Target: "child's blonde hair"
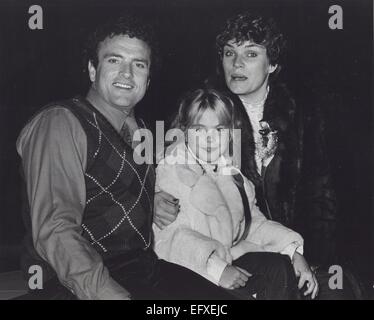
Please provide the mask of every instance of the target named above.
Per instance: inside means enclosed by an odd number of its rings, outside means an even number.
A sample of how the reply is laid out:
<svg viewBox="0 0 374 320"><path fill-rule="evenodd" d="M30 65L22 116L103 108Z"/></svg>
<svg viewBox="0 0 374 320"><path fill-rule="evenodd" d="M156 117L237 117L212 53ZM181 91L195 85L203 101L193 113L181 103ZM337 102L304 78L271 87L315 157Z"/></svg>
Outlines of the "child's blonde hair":
<svg viewBox="0 0 374 320"><path fill-rule="evenodd" d="M215 111L220 122L222 124L230 128L238 127L235 124L234 105L231 99L223 93L213 89L196 89L198 90L191 91L187 93L181 98L177 115L176 116L172 123L172 128L178 128L184 131L188 129L193 123L199 120L204 112L209 109Z"/></svg>

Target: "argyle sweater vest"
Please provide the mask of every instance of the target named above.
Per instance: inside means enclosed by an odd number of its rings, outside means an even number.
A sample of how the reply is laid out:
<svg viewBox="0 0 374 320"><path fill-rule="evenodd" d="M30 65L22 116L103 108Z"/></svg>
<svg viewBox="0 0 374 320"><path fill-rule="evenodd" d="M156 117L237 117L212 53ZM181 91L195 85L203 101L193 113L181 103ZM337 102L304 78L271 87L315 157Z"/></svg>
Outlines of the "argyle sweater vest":
<svg viewBox="0 0 374 320"><path fill-rule="evenodd" d="M151 246L152 236L151 226L152 222L154 188L154 170L151 164L136 164L133 159L133 150L123 139L103 115L86 100L81 98L74 98L61 104L73 112L80 122L87 136L87 164L85 173L86 193L86 205L84 213L82 226L83 234L104 258L138 249L147 249Z"/></svg>
<svg viewBox="0 0 374 320"><path fill-rule="evenodd" d="M50 104L41 110L56 106L67 108L76 116L87 136L87 161L85 173L86 197L86 203L82 223L82 234L101 255L103 260L139 250L150 248L152 243L152 223L155 174L152 164L136 164L133 159L133 150L123 139L105 117L84 98L79 97ZM39 260L35 249L30 255ZM31 222L28 230L31 235ZM141 120L137 122L145 126Z"/></svg>

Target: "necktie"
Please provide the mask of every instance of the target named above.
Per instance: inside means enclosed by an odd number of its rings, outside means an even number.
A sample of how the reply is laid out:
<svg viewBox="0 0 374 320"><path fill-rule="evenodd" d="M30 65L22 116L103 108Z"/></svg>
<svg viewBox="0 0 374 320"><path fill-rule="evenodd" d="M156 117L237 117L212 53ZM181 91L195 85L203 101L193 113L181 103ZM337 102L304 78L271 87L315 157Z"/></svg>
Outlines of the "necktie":
<svg viewBox="0 0 374 320"><path fill-rule="evenodd" d="M119 134L122 138L131 148L135 147L133 144L133 136L134 132L138 129L135 118L127 117L124 122Z"/></svg>

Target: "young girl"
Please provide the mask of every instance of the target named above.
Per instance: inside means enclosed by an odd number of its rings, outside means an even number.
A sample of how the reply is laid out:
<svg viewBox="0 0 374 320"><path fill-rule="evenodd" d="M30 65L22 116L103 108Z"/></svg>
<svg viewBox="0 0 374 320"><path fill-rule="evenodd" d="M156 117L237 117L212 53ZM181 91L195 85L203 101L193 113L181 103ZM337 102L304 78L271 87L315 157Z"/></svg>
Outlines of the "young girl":
<svg viewBox="0 0 374 320"><path fill-rule="evenodd" d="M266 219L255 204L255 196L254 187L233 164L233 129L240 129L241 122L234 114L232 101L222 93L211 89L200 89L187 94L182 100L173 127L184 131L184 137L167 148L165 157L159 164L156 170L156 188L167 192L179 200L180 211L176 220L162 230L154 224L155 242L155 250L160 258L186 267L198 273L223 288L230 289L242 298L273 299L283 299L294 298L297 292L296 279L288 255L291 259L296 251L302 254L303 248L303 239L299 234L278 223Z"/></svg>

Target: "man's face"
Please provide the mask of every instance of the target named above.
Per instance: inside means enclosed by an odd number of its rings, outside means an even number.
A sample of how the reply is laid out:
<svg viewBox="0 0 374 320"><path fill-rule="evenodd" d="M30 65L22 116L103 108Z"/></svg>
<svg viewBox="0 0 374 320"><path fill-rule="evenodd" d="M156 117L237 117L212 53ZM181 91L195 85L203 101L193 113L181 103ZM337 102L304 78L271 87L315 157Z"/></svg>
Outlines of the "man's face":
<svg viewBox="0 0 374 320"><path fill-rule="evenodd" d="M125 35L119 35L112 38L107 38L100 44L98 52L98 64L96 69L89 61L89 75L93 87L107 104L122 111L130 111L144 96L149 83L149 79L151 59L151 51L148 45L142 40L135 38L131 38Z"/></svg>
<svg viewBox="0 0 374 320"><path fill-rule="evenodd" d="M239 46L234 40L230 40L225 46L223 50L222 64L226 83L229 89L234 93L244 98L246 97L255 96L260 91L266 89L268 81L269 74L275 71L277 66L270 65L267 55L265 47L246 40Z"/></svg>

